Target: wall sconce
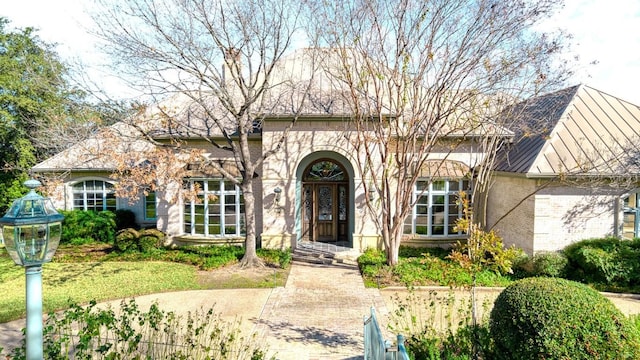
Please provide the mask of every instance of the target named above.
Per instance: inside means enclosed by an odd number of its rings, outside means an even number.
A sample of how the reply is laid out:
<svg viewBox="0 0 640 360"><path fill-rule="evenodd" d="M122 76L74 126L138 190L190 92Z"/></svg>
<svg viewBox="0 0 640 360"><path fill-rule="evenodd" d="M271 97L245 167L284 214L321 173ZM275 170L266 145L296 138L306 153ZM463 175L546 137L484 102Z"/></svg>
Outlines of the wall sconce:
<svg viewBox="0 0 640 360"><path fill-rule="evenodd" d="M281 212L282 208L280 205L282 189L279 187L277 187L273 190L275 195L274 202L274 204L276 212L279 213Z"/></svg>
<svg viewBox="0 0 640 360"><path fill-rule="evenodd" d="M368 197L370 201L376 200L375 199L376 191L373 185L374 184L370 184L369 186L368 193Z"/></svg>
<svg viewBox="0 0 640 360"><path fill-rule="evenodd" d="M279 204L281 199L281 192L282 192L281 188L277 187L274 189L275 199L276 204Z"/></svg>

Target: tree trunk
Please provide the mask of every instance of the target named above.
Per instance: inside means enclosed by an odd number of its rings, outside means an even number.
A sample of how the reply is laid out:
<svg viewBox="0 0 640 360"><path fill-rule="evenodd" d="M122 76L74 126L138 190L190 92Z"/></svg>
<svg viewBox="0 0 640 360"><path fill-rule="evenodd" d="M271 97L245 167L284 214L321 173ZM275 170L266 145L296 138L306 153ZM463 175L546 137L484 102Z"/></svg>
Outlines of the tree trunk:
<svg viewBox="0 0 640 360"><path fill-rule="evenodd" d="M386 246L387 265L394 266L398 264L399 260L399 249L402 239L402 230L403 230L402 226L399 226L395 229L391 229L387 232L390 237L388 241L388 246Z"/></svg>
<svg viewBox="0 0 640 360"><path fill-rule="evenodd" d="M255 197L253 191L253 185L251 179L242 184L241 188L243 192L244 203L245 207L245 218L246 236L244 245L245 249L245 253L240 262L240 267L259 267L264 265L261 259L257 256L256 249L256 231L255 208Z"/></svg>

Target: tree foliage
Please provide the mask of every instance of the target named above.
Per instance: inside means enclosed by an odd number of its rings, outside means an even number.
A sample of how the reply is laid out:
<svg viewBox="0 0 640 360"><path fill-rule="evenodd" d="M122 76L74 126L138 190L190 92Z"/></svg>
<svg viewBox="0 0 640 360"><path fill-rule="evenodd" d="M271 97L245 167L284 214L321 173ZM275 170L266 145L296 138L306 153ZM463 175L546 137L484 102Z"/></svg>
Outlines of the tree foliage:
<svg viewBox="0 0 640 360"><path fill-rule="evenodd" d="M69 70L54 50L54 45L46 43L39 38L35 29L28 27L24 29L11 29L9 20L0 16L0 165L4 169L0 173L0 209L7 207L11 200L20 196L25 190L22 184L27 177L28 170L40 160L44 159L71 145L94 130L99 122L94 106L85 101L85 94L72 86L65 77Z"/></svg>

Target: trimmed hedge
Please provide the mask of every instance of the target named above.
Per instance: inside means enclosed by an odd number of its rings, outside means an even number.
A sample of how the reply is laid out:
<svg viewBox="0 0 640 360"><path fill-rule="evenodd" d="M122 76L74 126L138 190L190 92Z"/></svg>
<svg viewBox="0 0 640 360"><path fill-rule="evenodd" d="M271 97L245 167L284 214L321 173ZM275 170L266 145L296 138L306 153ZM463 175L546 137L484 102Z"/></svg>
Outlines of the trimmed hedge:
<svg viewBox="0 0 640 360"><path fill-rule="evenodd" d="M514 270L520 272L525 272L519 276L521 277L560 277L564 278L568 272L569 262L566 256L560 252L543 252L535 254L533 257L526 257L522 259L514 266Z"/></svg>
<svg viewBox="0 0 640 360"><path fill-rule="evenodd" d="M582 284L563 279L553 278L527 278L516 282L505 289L496 300L490 318L490 331L495 347L495 359L640 359L640 337L637 329L611 302L598 292Z"/></svg>
<svg viewBox="0 0 640 360"><path fill-rule="evenodd" d="M569 261L571 278L577 281L591 283L604 284L609 287L615 286L622 287L629 287L640 286L640 239L627 240L614 237L584 240L570 245L563 250Z"/></svg>
<svg viewBox="0 0 640 360"><path fill-rule="evenodd" d="M119 252L127 252L132 251L147 252L153 249L161 247L164 245L165 237L164 233L155 229L148 229L138 230L130 228L120 230L117 234L114 245Z"/></svg>

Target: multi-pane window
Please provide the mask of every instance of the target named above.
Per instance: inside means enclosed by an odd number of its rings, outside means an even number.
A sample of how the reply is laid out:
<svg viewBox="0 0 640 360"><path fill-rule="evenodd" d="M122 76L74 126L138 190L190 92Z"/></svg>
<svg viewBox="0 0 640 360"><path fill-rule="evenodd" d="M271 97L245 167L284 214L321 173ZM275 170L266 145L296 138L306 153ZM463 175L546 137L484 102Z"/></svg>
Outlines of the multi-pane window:
<svg viewBox="0 0 640 360"><path fill-rule="evenodd" d="M73 185L73 208L77 210L106 211L104 210L115 211L116 209L116 199L113 187L113 184L99 180L87 180Z"/></svg>
<svg viewBox="0 0 640 360"><path fill-rule="evenodd" d="M192 191L197 191L197 199L185 202L184 217L184 230L186 234L194 235L213 236L244 236L245 232L244 214L245 210L243 197L239 188L229 181L220 179L209 179L205 180L192 180L188 183Z"/></svg>
<svg viewBox="0 0 640 360"><path fill-rule="evenodd" d="M156 193L154 192L148 192L144 199L144 212L145 220L155 220L157 216L156 203Z"/></svg>
<svg viewBox="0 0 640 360"><path fill-rule="evenodd" d="M431 181L417 181L414 187L413 194L413 199L415 203L410 216L405 219L404 229L404 233L425 236L456 236L463 235L461 231L453 231L457 220L463 216L463 212L462 205L458 198L461 190L469 191L469 184L468 180L451 180L439 179Z"/></svg>

